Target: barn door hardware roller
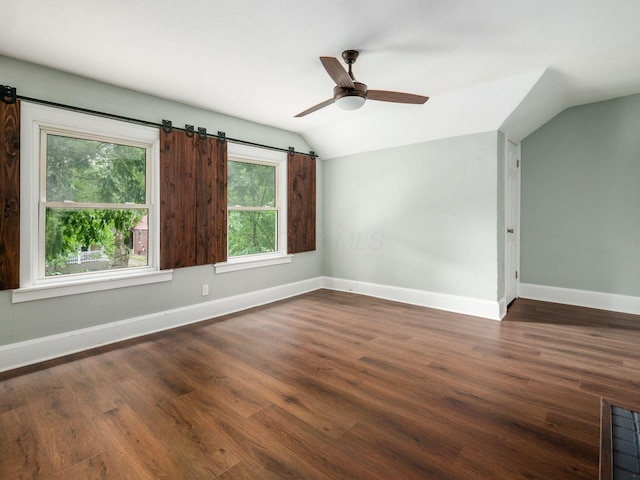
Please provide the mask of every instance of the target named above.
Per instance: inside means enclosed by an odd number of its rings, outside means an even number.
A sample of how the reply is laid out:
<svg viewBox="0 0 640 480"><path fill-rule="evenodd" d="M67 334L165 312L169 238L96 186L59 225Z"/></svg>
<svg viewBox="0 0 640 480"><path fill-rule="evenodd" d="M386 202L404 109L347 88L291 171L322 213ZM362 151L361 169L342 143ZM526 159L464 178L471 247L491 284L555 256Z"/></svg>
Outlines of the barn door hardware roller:
<svg viewBox="0 0 640 480"><path fill-rule="evenodd" d="M16 103L17 98L16 89L15 87L0 85L0 92L3 94L1 99L3 103L8 104L12 104Z"/></svg>

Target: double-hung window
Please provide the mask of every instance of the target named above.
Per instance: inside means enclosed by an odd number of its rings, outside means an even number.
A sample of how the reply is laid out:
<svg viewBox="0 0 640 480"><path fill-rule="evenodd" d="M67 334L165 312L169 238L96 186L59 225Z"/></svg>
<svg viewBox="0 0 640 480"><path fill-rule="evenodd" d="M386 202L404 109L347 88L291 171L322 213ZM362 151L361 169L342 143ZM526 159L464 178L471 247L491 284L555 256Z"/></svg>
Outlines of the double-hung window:
<svg viewBox="0 0 640 480"><path fill-rule="evenodd" d="M279 206L276 195L277 187L277 173L278 165L241 159L228 158L228 257L273 253L277 251Z"/></svg>
<svg viewBox="0 0 640 480"><path fill-rule="evenodd" d="M236 144L229 144L227 171L227 216L228 258L227 262L216 264L217 273L261 266L290 262L292 257L286 254L286 178L287 152L274 151Z"/></svg>
<svg viewBox="0 0 640 480"><path fill-rule="evenodd" d="M39 212L40 251L45 250L39 261L39 278L45 277L143 267L149 266L148 245L141 245L136 256L133 252L134 231L147 223L151 206L147 174L147 162L151 146L93 135L83 135L70 131L43 128L40 132L42 145L42 164L41 170Z"/></svg>
<svg viewBox="0 0 640 480"><path fill-rule="evenodd" d="M158 275L158 227L157 174L159 134L157 129L23 102L21 112L22 139L21 184L22 213L21 218L21 250L20 289L14 292L14 302L167 280Z"/></svg>

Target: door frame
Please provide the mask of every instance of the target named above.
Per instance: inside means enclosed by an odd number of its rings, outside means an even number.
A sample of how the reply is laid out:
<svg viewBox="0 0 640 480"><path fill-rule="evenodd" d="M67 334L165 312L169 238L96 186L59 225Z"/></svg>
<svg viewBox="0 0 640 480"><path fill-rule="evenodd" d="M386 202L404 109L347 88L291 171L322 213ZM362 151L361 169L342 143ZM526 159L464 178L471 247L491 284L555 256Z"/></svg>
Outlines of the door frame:
<svg viewBox="0 0 640 480"><path fill-rule="evenodd" d="M521 171L522 167L521 148L520 142L513 142L505 133L505 140L504 185L505 198L504 207L505 220L504 225L504 277L505 281L504 290L504 305L506 314L506 308L511 302L519 297L520 283L521 279L520 264L520 242L521 238L520 234L521 208ZM517 165L516 168L516 181L514 190L511 194L511 198L508 198L510 190L508 187L509 179L509 169L510 153L514 147ZM509 235L515 235L515 249L513 263L509 257L508 252L509 252L508 239ZM509 217L508 212L510 202L514 203L513 204L515 219L513 226L508 224ZM513 234L506 232L509 227L515 228ZM514 291L513 298L507 297L508 292Z"/></svg>

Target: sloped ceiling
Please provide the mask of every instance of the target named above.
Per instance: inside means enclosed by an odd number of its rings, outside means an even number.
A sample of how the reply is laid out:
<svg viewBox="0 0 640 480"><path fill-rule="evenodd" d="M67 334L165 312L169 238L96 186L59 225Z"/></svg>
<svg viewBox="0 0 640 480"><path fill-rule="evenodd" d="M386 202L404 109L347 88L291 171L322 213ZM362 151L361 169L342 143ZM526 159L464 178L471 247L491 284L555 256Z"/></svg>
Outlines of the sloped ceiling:
<svg viewBox="0 0 640 480"><path fill-rule="evenodd" d="M302 134L323 159L454 135L504 129L514 141L523 138L566 107L640 92L640 27L640 2L636 0L327 0L189 0L23 0L2 2L3 26L0 30L0 54L20 59ZM344 48L362 51L354 70L356 77L373 88L429 95L431 99L421 107L368 101L358 112L344 112L333 105L303 118L293 118L296 113L331 97L333 84L317 58L322 55L339 57Z"/></svg>

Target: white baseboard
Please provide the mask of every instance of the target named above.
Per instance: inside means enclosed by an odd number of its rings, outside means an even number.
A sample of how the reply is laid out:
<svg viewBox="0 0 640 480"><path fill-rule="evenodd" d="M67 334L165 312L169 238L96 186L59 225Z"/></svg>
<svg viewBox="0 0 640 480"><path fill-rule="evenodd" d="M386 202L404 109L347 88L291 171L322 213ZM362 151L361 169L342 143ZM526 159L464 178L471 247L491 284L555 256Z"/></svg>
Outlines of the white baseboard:
<svg viewBox="0 0 640 480"><path fill-rule="evenodd" d="M274 287L244 294L220 299L106 324L26 341L0 346L0 372L9 370L101 346L217 317L313 291L322 288L322 277Z"/></svg>
<svg viewBox="0 0 640 480"><path fill-rule="evenodd" d="M507 307L506 298L504 297L498 301L498 303L499 319L503 319L505 316L507 312Z"/></svg>
<svg viewBox="0 0 640 480"><path fill-rule="evenodd" d="M0 347L0 372L9 370L101 346L222 316L323 288L356 293L416 305L497 320L502 318L506 309L498 302L383 285L326 277L319 277L311 279L193 305L64 333L6 345Z"/></svg>
<svg viewBox="0 0 640 480"><path fill-rule="evenodd" d="M503 316L499 302L425 291L385 285L362 282L328 277L323 277L323 288L341 291L356 293L394 301L443 310L495 320L500 320ZM503 310L506 312L506 305Z"/></svg>
<svg viewBox="0 0 640 480"><path fill-rule="evenodd" d="M629 296L590 291L521 283L519 290L519 296L523 298L565 304L612 311L640 315L640 297Z"/></svg>

